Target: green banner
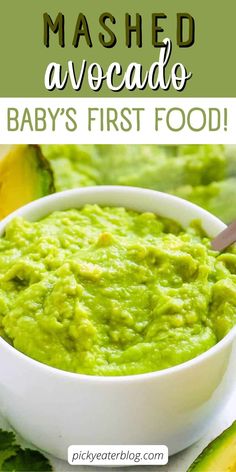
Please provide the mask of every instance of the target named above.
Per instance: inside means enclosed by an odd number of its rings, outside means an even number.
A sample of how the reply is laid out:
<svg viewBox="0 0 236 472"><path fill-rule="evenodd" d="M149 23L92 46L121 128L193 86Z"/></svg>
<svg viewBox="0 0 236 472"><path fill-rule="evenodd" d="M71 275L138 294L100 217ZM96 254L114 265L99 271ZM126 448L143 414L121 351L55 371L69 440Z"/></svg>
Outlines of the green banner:
<svg viewBox="0 0 236 472"><path fill-rule="evenodd" d="M234 59L236 4L234 0L230 0L225 4L211 0L181 0L177 2L172 0L121 1L67 0L43 0L39 1L25 0L16 3L11 0L2 4L0 23L1 60L0 97L57 97L61 96L70 97L95 96L184 97L236 97L235 77L236 67ZM169 44L164 45L165 38L169 39Z"/></svg>

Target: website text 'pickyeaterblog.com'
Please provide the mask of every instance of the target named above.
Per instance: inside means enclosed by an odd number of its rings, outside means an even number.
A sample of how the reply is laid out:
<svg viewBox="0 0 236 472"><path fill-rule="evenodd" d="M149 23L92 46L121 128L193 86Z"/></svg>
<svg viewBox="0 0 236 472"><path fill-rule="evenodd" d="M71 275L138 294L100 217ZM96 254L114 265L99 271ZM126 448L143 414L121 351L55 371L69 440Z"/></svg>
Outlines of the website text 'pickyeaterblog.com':
<svg viewBox="0 0 236 472"><path fill-rule="evenodd" d="M82 465L109 466L146 465L164 465L168 463L168 448L164 445L138 445L123 446L119 445L113 446L85 446L73 445L68 448L68 462L72 465Z"/></svg>

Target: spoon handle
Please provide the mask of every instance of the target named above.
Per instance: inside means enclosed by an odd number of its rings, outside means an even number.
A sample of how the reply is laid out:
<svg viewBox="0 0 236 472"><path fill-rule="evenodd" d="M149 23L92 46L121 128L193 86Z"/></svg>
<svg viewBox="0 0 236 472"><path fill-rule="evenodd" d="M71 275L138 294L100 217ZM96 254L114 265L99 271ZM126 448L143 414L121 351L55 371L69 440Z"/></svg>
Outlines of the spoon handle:
<svg viewBox="0 0 236 472"><path fill-rule="evenodd" d="M229 246L236 241L236 221L232 223L226 228L221 232L213 239L211 244L213 249L220 252L227 248Z"/></svg>

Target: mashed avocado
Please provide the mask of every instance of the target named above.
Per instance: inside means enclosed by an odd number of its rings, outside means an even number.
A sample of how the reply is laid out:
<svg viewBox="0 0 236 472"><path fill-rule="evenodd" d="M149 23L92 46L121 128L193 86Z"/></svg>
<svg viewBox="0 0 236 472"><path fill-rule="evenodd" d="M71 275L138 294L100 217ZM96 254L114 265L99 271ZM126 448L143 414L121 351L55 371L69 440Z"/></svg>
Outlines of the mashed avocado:
<svg viewBox="0 0 236 472"><path fill-rule="evenodd" d="M140 214L123 208L102 208L96 205L86 205L83 209L55 212L35 223L28 222L21 218L14 219L7 227L5 234L0 240L0 317L1 335L17 349L29 356L46 364L68 371L96 375L119 375L138 374L167 368L191 359L212 347L229 331L236 321L236 254L232 250L221 255L210 249L210 242L196 222L184 230L175 222L161 218L151 213Z"/></svg>
<svg viewBox="0 0 236 472"><path fill-rule="evenodd" d="M236 216L235 210L236 202L236 147L226 147L222 145L87 145L44 145L42 149L45 156L49 160L54 172L56 190L59 191L76 187L95 185L127 185L148 188L166 192L179 196L199 205L211 212L227 223L231 222ZM230 198L231 205L228 204Z"/></svg>

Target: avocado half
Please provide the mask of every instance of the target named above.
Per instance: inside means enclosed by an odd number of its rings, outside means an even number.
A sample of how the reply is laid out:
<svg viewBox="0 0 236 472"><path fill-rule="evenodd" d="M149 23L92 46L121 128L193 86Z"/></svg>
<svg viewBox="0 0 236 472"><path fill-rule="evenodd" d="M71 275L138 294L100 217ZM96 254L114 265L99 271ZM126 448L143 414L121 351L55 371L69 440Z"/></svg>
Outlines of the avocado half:
<svg viewBox="0 0 236 472"><path fill-rule="evenodd" d="M11 147L7 153L1 157L0 162L0 220L18 208L34 200L54 192L55 192L53 174L50 165L43 155L38 145L17 145Z"/></svg>
<svg viewBox="0 0 236 472"><path fill-rule="evenodd" d="M187 472L236 472L236 420L234 423L219 436L206 447L193 463L190 467Z"/></svg>

